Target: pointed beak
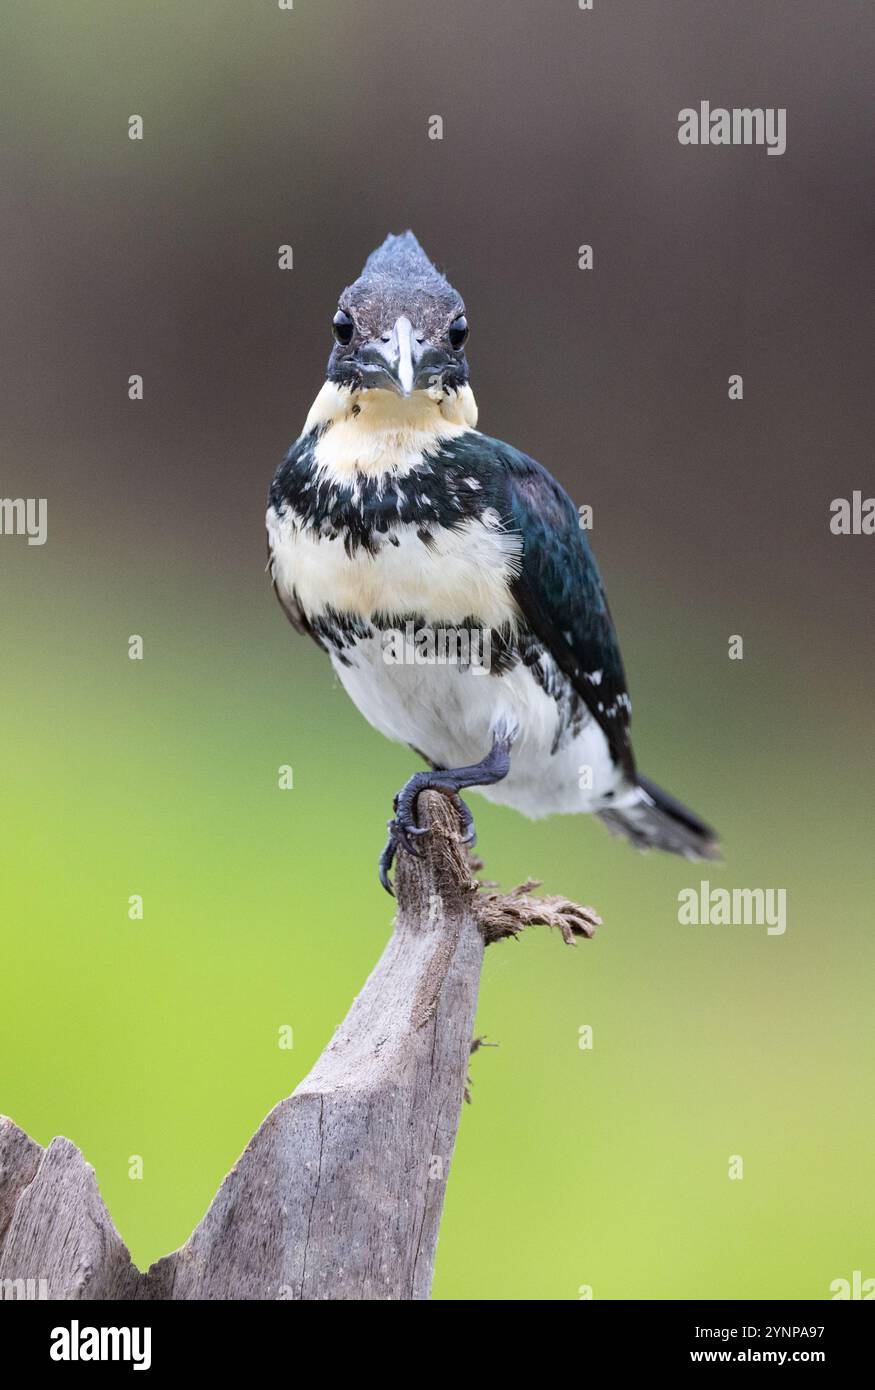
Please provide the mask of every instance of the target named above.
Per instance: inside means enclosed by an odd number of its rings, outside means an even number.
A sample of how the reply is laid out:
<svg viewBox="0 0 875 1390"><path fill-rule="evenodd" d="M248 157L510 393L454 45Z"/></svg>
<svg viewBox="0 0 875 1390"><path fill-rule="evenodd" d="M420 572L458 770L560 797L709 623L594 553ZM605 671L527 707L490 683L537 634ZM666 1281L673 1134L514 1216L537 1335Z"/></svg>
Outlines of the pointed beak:
<svg viewBox="0 0 875 1390"><path fill-rule="evenodd" d="M363 387L391 390L402 396L409 396L414 390L428 389L450 364L450 358L416 333L409 319L404 316L398 318L390 331L363 345L355 356L361 374Z"/></svg>
<svg viewBox="0 0 875 1390"><path fill-rule="evenodd" d="M389 356L390 369L395 377L403 395L409 395L413 389L415 376L415 363L421 355L421 345L414 343L412 325L408 319L402 316L396 322L390 335Z"/></svg>

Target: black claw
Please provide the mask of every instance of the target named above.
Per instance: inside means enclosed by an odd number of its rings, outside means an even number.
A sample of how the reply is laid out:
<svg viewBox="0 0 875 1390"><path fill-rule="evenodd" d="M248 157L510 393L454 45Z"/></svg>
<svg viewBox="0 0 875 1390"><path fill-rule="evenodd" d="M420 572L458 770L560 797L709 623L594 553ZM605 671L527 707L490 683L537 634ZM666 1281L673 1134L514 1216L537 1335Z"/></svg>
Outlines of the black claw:
<svg viewBox="0 0 875 1390"><path fill-rule="evenodd" d="M388 837L379 860L379 876L381 884L387 893L394 897L394 889L390 876L390 872L396 857L399 840L399 826L396 820L387 821Z"/></svg>
<svg viewBox="0 0 875 1390"><path fill-rule="evenodd" d="M387 893L394 898L394 889L389 875L395 856L395 845L394 840L391 834L380 856L379 863L379 876L381 884Z"/></svg>
<svg viewBox="0 0 875 1390"><path fill-rule="evenodd" d="M411 837L419 835L425 832L415 827L407 827L397 820L395 826L396 843L402 847L407 853L414 857L421 857L419 851Z"/></svg>

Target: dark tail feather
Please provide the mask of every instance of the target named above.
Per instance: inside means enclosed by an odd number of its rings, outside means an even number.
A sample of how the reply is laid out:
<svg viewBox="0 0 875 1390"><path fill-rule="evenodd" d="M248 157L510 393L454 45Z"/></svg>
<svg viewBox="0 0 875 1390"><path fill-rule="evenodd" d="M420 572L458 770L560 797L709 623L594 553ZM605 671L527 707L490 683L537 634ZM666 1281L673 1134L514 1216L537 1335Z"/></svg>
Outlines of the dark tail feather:
<svg viewBox="0 0 875 1390"><path fill-rule="evenodd" d="M656 848L695 860L711 860L719 858L720 852L716 833L680 802L644 777L638 777L639 798L628 806L597 812L612 834L625 836L637 849Z"/></svg>

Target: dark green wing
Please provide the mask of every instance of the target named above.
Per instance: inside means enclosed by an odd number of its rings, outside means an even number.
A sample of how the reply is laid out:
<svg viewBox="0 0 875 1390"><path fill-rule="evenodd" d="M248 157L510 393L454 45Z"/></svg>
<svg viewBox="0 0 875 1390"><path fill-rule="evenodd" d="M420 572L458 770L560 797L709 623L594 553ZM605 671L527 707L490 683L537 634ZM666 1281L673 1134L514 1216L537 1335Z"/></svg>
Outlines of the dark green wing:
<svg viewBox="0 0 875 1390"><path fill-rule="evenodd" d="M629 731L631 710L621 656L601 577L573 502L550 474L533 459L501 445L506 468L508 525L523 537L522 568L511 589L532 631L549 651L607 737L614 758L634 779L635 771Z"/></svg>

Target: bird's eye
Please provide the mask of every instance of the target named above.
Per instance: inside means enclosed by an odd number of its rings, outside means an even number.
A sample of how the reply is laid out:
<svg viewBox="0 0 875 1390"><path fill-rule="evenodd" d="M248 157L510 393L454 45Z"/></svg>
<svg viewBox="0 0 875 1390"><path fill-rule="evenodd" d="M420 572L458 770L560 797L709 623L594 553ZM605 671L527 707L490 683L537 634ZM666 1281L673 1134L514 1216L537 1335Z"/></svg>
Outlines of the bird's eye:
<svg viewBox="0 0 875 1390"><path fill-rule="evenodd" d="M347 345L351 342L354 331L354 324L352 318L343 309L338 309L333 319L332 328L335 339L340 345Z"/></svg>
<svg viewBox="0 0 875 1390"><path fill-rule="evenodd" d="M463 346L468 336L469 329L466 317L460 314L451 324L448 331L448 338L451 348L458 350Z"/></svg>

